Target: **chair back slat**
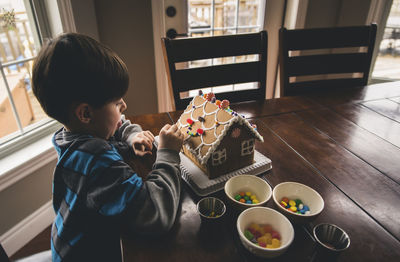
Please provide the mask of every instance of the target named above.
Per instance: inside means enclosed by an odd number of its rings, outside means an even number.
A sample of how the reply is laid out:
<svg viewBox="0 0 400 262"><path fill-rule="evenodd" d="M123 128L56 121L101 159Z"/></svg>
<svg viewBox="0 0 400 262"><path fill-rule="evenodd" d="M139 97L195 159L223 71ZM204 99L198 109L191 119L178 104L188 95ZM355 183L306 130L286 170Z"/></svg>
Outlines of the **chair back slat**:
<svg viewBox="0 0 400 262"><path fill-rule="evenodd" d="M302 56L290 57L288 59L287 69L289 77L294 76L314 75L323 74L353 73L357 72L362 73L365 71L365 65L368 61L365 53L353 53L351 54L323 55Z"/></svg>
<svg viewBox="0 0 400 262"><path fill-rule="evenodd" d="M279 54L281 95L285 96L296 95L324 90L364 85L368 84L371 63L375 42L377 27L375 23L368 26L360 26L310 29L302 29L288 30L285 28L281 28L279 34L280 49ZM310 51L303 50L337 49L335 48L348 48L357 49L358 51L353 51L341 50L341 52L331 52L327 54L309 55ZM302 78L296 78L294 82L288 80L290 77L311 76L314 75L325 75L325 80L312 80L302 81ZM332 79L332 74L341 74L344 73L353 73L353 77L337 79ZM292 51L299 51L299 54L295 56L290 56ZM361 78L355 73L363 73ZM307 56L303 53L307 52Z"/></svg>
<svg viewBox="0 0 400 262"><path fill-rule="evenodd" d="M251 54L260 54L264 46L261 46L260 38L260 34L243 34L241 35L231 35L210 37L177 39L169 41L169 50L171 62L183 62L190 61L213 58L236 56Z"/></svg>
<svg viewBox="0 0 400 262"><path fill-rule="evenodd" d="M240 91L218 93L217 97L230 100L233 102L265 99L267 55L267 34L265 30L257 33L232 35L209 37L201 37L177 39L162 38L165 65L167 70L169 87L172 91L176 110L184 109L191 99L181 99L181 93L196 89L243 83L257 82L259 88ZM204 67L177 69L177 63L214 58L227 57L235 57L243 55L258 55L258 61L218 65L213 65ZM228 97L234 97L230 99Z"/></svg>
<svg viewBox="0 0 400 262"><path fill-rule="evenodd" d="M359 26L357 27L338 27L327 30L324 28L307 29L287 30L286 31L287 46L288 50L303 50L318 49L337 48L354 47L369 46L372 32L371 30L371 26Z"/></svg>
<svg viewBox="0 0 400 262"><path fill-rule="evenodd" d="M189 69L179 70L176 71L176 88L181 92L195 89L225 85L252 82L258 82L262 68L261 69L258 62L249 62L247 63L243 63L223 65ZM237 77L232 77L233 74Z"/></svg>

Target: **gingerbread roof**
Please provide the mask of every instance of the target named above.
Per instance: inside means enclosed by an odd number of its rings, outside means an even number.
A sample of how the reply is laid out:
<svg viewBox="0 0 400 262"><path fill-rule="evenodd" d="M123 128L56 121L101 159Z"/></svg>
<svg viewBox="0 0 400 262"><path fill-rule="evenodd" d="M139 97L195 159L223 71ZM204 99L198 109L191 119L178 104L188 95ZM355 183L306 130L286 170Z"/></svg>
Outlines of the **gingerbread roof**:
<svg viewBox="0 0 400 262"><path fill-rule="evenodd" d="M248 120L243 116L230 109L230 107L225 105L230 103L225 99L221 104L221 101L213 99L207 99L201 95L194 97L182 114L177 122L177 126L185 136L184 145L197 159L203 166L212 154L218 147L220 143L234 123L245 126L254 137L263 143L263 138L256 130L255 126L250 124Z"/></svg>

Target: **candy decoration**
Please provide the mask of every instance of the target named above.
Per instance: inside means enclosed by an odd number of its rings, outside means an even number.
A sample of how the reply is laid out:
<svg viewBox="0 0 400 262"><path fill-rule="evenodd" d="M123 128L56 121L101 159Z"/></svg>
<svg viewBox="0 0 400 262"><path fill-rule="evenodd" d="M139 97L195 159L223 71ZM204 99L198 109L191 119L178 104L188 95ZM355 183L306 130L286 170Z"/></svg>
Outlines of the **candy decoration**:
<svg viewBox="0 0 400 262"><path fill-rule="evenodd" d="M191 125L195 122L191 119L189 118L186 120L189 125Z"/></svg>
<svg viewBox="0 0 400 262"><path fill-rule="evenodd" d="M259 203L259 202L256 196L251 192L238 192L234 197L235 200L240 202L242 203L251 204L255 204Z"/></svg>
<svg viewBox="0 0 400 262"><path fill-rule="evenodd" d="M223 100L221 103L221 108L226 109L229 107L230 102L227 100Z"/></svg>
<svg viewBox="0 0 400 262"><path fill-rule="evenodd" d="M221 101L220 100L216 100L215 104L219 107L220 107L221 103Z"/></svg>
<svg viewBox="0 0 400 262"><path fill-rule="evenodd" d="M211 101L213 97L215 97L214 93L210 92L211 93L206 94L206 99L209 101Z"/></svg>
<svg viewBox="0 0 400 262"><path fill-rule="evenodd" d="M255 223L251 223L244 231L244 235L248 240L257 245L266 248L279 248L281 245L281 241L280 243L281 237L279 233L280 232L275 231L270 225L266 224L262 224L260 225Z"/></svg>
<svg viewBox="0 0 400 262"><path fill-rule="evenodd" d="M204 133L204 130L200 128L198 130L197 128L197 133L201 135Z"/></svg>
<svg viewBox="0 0 400 262"><path fill-rule="evenodd" d="M217 102L216 101L215 95L213 98L212 96L211 102L213 103Z"/></svg>
<svg viewBox="0 0 400 262"><path fill-rule="evenodd" d="M201 90L199 90L198 93L199 96L202 96L203 95L203 91Z"/></svg>
<svg viewBox="0 0 400 262"><path fill-rule="evenodd" d="M205 122L205 119L203 117L199 116L198 119L200 122Z"/></svg>
<svg viewBox="0 0 400 262"><path fill-rule="evenodd" d="M234 138L238 138L240 136L241 132L242 131L238 128L235 128L232 132L231 136Z"/></svg>
<svg viewBox="0 0 400 262"><path fill-rule="evenodd" d="M308 206L303 203L300 199L295 199L295 200L287 198L288 197L283 197L280 202L280 205L287 210L297 214L302 214L302 215L306 214L310 214L310 210Z"/></svg>

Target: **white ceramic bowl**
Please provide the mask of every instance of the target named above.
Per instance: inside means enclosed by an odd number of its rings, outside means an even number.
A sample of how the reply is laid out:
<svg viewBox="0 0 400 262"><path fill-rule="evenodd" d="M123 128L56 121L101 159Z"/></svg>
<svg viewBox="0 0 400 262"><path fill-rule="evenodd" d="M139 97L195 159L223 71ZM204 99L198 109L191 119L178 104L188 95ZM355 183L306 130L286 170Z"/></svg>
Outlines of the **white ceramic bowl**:
<svg viewBox="0 0 400 262"><path fill-rule="evenodd" d="M230 204L240 211L241 211L250 207L260 206L265 204L271 197L272 193L272 189L268 183L264 180L254 175L239 175L231 178L225 183L224 190L228 200ZM256 204L250 204L242 203L238 201L233 197L240 192L251 192L256 195L257 199L260 202Z"/></svg>
<svg viewBox="0 0 400 262"><path fill-rule="evenodd" d="M278 256L284 253L293 241L294 237L294 230L292 225L288 219L280 213L270 208L264 207L254 207L244 210L239 216L237 222L237 228L241 241L245 248L255 255L267 258L270 258ZM273 249L261 247L253 243L247 239L244 235L244 231L251 223L264 224L270 224L274 230L278 231L281 237L281 245L279 248Z"/></svg>
<svg viewBox="0 0 400 262"><path fill-rule="evenodd" d="M311 188L303 184L295 182L284 182L275 186L273 190L273 199L275 204L282 213L289 218L292 222L297 223L304 223L308 222L312 220L319 214L320 214L324 207L324 200L318 192ZM283 197L286 197L293 200L300 199L305 205L309 206L310 210L310 214L298 214L288 210L287 210L279 204Z"/></svg>

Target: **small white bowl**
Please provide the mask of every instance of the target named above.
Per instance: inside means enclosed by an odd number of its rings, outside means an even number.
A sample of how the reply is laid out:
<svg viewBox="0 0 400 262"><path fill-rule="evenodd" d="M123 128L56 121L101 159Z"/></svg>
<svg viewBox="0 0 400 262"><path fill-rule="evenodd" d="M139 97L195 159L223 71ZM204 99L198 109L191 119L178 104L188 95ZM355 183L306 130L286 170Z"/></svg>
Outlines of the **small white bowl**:
<svg viewBox="0 0 400 262"><path fill-rule="evenodd" d="M245 248L255 255L267 258L275 257L281 255L286 251L293 241L294 237L294 230L292 225L288 219L280 213L270 208L262 207L254 207L244 210L239 216L237 220L237 228L241 241ZM281 247L273 249L261 247L253 243L246 238L244 234L245 229L252 223L263 224L270 224L274 230L280 233L281 239Z"/></svg>
<svg viewBox="0 0 400 262"><path fill-rule="evenodd" d="M294 182L283 182L274 187L273 192L273 199L275 204L282 213L289 218L292 222L297 223L304 223L309 222L314 219L317 215L321 213L324 207L324 200L318 192L311 188L303 184ZM288 210L281 206L280 202L283 197L295 200L296 199L300 199L305 205L309 206L310 212L309 214L298 214Z"/></svg>
<svg viewBox="0 0 400 262"><path fill-rule="evenodd" d="M268 183L264 180L254 175L239 175L231 178L225 183L224 190L227 197L232 206L236 208L241 211L250 207L254 207L264 205L271 197L272 193L272 189ZM242 203L238 201L233 197L240 192L250 192L256 195L257 199L260 202L256 204L250 204Z"/></svg>

